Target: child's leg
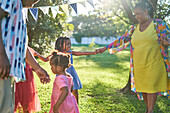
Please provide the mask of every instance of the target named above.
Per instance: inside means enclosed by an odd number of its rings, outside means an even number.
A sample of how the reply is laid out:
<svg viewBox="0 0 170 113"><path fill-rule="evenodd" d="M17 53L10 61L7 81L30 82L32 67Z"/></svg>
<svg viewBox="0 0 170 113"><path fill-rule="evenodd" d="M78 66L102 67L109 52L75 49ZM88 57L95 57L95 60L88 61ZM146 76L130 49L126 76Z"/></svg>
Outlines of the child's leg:
<svg viewBox="0 0 170 113"><path fill-rule="evenodd" d="M77 101L77 105L78 103L78 89L73 90L72 92L75 97Z"/></svg>

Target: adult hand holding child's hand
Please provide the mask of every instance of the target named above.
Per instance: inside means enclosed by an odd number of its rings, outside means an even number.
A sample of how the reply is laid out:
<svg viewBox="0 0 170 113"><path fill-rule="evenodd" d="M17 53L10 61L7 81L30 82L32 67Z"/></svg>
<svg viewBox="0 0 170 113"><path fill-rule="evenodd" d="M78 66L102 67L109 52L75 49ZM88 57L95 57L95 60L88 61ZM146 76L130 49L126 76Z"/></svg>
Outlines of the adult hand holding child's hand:
<svg viewBox="0 0 170 113"><path fill-rule="evenodd" d="M98 50L100 50L100 54L102 54L106 49L106 47L101 48Z"/></svg>
<svg viewBox="0 0 170 113"><path fill-rule="evenodd" d="M40 79L41 83L45 84L44 83L46 84L50 82L50 79L48 74L44 69L40 67L40 69L39 67L36 71L35 69L35 72L38 76Z"/></svg>

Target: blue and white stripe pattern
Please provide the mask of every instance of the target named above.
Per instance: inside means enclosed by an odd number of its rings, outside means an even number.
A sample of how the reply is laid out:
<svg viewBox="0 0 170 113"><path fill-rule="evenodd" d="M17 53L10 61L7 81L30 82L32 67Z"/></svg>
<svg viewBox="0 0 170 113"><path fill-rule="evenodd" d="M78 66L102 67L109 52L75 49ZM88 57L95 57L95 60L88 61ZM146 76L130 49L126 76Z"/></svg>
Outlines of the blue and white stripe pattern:
<svg viewBox="0 0 170 113"><path fill-rule="evenodd" d="M12 76L16 77L16 81L25 80L25 70L24 72L25 62L26 53L27 43L26 30L26 26L24 23L22 11L23 8L21 0L0 0L0 7L5 11L9 14L8 15L2 19L1 23L2 37L3 42L5 47L5 49L11 65L10 76Z"/></svg>

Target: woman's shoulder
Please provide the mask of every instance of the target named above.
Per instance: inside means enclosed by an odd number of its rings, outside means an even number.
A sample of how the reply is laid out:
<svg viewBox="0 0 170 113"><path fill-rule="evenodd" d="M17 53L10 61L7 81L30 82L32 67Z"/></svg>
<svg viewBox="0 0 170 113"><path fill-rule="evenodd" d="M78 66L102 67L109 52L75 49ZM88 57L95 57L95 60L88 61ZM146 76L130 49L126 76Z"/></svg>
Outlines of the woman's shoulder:
<svg viewBox="0 0 170 113"><path fill-rule="evenodd" d="M153 19L153 22L159 24L159 25L164 24L166 23L161 19Z"/></svg>
<svg viewBox="0 0 170 113"><path fill-rule="evenodd" d="M168 25L161 19L153 19L154 26L155 26L157 30L167 30L168 29L169 31Z"/></svg>

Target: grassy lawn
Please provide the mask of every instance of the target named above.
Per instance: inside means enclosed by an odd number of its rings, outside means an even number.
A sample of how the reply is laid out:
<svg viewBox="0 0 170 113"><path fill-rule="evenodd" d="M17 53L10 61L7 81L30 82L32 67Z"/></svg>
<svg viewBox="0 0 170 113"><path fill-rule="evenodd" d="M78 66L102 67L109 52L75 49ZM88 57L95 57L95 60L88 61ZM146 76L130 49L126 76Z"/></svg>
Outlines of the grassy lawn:
<svg viewBox="0 0 170 113"><path fill-rule="evenodd" d="M145 111L145 106L144 101L139 101L136 95L130 95L129 93L125 94L119 93L117 91L125 86L127 82L129 73L129 60L130 56L129 49L124 50L124 51L111 55L107 51L102 54L93 55L89 56L74 56L74 62L73 64L80 78L83 85L83 87L79 92L79 107L80 113L144 113ZM40 98L42 111L39 113L49 112L51 95L53 82L55 76L51 71L49 63L45 63L41 61L38 59L39 62L41 66L45 68L49 74L51 78L51 83L44 85L40 83L36 75L35 77L38 89L38 93ZM166 99L166 97L159 97L156 103L154 113L170 113L170 100ZM86 47L80 47L73 46L73 50L81 51L85 50Z"/></svg>

